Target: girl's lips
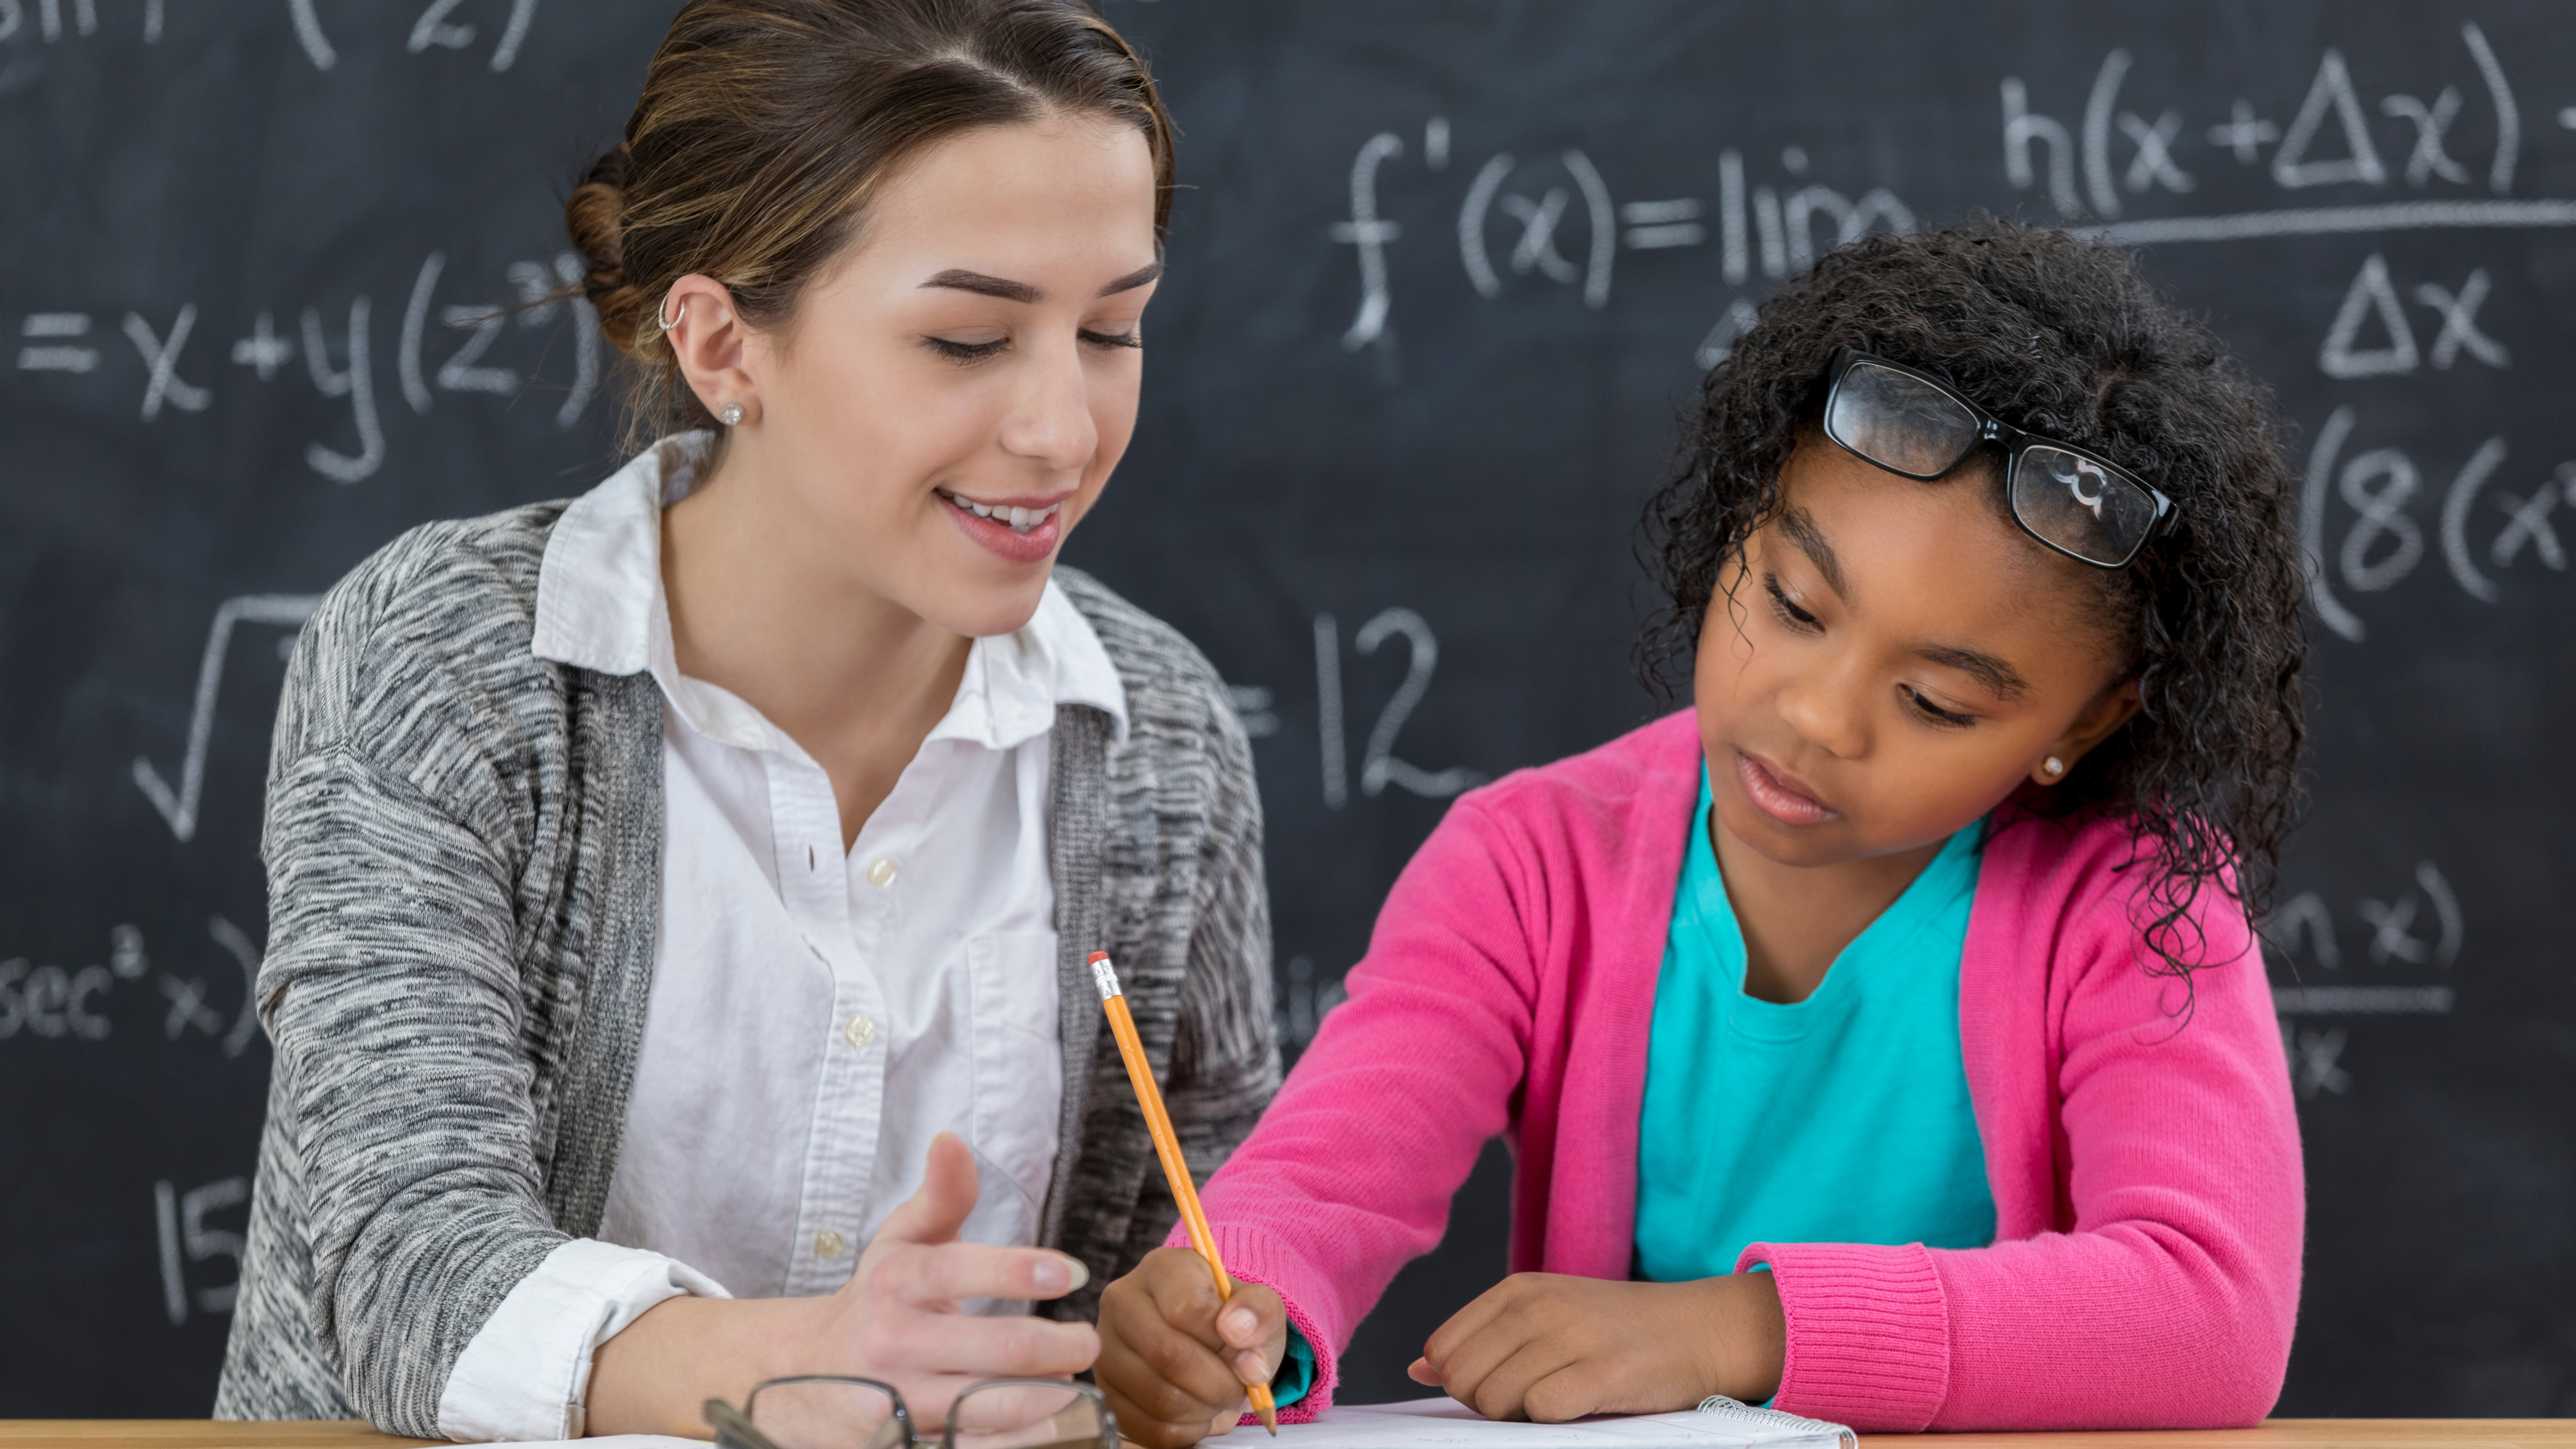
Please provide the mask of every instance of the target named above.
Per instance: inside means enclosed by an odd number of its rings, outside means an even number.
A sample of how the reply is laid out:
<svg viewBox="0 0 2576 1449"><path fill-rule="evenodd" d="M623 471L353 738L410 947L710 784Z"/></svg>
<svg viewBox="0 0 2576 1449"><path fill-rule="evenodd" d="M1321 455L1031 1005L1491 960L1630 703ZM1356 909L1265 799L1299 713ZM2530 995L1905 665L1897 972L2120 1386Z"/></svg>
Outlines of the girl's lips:
<svg viewBox="0 0 2576 1449"><path fill-rule="evenodd" d="M1736 754L1738 779L1745 793L1759 809L1784 824L1795 826L1815 825L1836 818L1838 813L1788 781L1754 756L1738 750Z"/></svg>
<svg viewBox="0 0 2576 1449"><path fill-rule="evenodd" d="M969 539L1006 561L1018 564L1042 563L1052 556L1061 540L1062 514L1058 510L1024 531L1011 528L1005 521L980 516L943 492L941 496L944 511Z"/></svg>

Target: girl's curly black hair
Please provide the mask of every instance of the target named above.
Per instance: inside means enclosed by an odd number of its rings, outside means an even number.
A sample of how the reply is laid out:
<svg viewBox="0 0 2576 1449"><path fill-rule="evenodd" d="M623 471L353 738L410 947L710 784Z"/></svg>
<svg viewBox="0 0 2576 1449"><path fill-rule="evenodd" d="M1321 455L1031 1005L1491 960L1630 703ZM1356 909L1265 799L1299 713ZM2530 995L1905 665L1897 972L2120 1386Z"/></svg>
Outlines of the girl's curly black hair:
<svg viewBox="0 0 2576 1449"><path fill-rule="evenodd" d="M2143 708L2060 786L2015 795L2029 816L2126 818L2148 876L2140 896L2153 970L2188 982L2201 957L2189 907L2212 884L2259 913L2276 878L2279 847L2300 802L2295 766L2302 744L2303 594L2284 423L2270 389L2229 356L2206 326L2155 296L2124 249L1982 214L1930 235L1869 237L1833 252L1773 295L1704 382L1696 414L1687 418L1673 474L1647 506L1641 556L1662 596L1637 650L1646 682L1669 697L1676 671L1686 678L1721 571L1782 505L1781 466L1802 439L1818 435L1827 362L1838 347L1854 347L1939 376L2012 425L2099 452L2151 481L2179 505L2179 522L2123 570L2088 570L2106 637L2138 684Z"/></svg>

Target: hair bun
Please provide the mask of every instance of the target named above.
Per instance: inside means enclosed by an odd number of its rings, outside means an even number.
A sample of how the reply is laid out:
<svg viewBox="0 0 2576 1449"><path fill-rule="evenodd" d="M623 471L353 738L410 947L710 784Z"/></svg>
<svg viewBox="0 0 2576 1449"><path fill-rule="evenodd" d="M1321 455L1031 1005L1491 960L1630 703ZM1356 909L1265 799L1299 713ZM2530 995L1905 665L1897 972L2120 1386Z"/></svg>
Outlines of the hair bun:
<svg viewBox="0 0 2576 1449"><path fill-rule="evenodd" d="M626 202L625 186L631 165L631 151L623 141L598 159L566 201L566 224L570 240L584 261L583 292L595 308L607 338L623 352L633 356L642 340L645 321L645 301L627 279L622 265L622 233Z"/></svg>

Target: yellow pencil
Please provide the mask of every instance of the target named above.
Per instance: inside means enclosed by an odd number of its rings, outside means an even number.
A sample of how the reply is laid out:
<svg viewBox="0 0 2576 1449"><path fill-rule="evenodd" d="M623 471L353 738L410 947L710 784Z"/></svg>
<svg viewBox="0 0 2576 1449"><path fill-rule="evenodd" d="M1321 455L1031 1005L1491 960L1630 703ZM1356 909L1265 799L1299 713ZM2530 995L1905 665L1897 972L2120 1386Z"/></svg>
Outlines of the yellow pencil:
<svg viewBox="0 0 2576 1449"><path fill-rule="evenodd" d="M1196 1193L1194 1181L1183 1155L1108 954L1094 951L1088 958L1115 1038L1147 1122L1158 1156L1194 1247L1210 1267L1221 1302L1230 1300L1233 1286ZM1256 1415L1273 1437L1277 1432L1277 1411L1268 1385L1257 1383L1246 1386Z"/></svg>

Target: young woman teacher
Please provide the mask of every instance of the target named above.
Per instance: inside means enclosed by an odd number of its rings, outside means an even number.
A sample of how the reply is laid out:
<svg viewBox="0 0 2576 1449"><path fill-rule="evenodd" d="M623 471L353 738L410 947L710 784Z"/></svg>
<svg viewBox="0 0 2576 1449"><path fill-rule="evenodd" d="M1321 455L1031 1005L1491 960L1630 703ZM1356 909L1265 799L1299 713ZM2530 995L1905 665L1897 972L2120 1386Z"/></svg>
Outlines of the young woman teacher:
<svg viewBox="0 0 2576 1449"><path fill-rule="evenodd" d="M640 425L663 436L583 497L409 532L335 588L299 641L276 730L264 832L273 919L258 997L277 1055L244 1275L217 1411L231 1418L365 1417L391 1432L479 1439L704 1430L700 1405L787 1375L854 1375L888 1382L927 1426L976 1380L1087 1369L1095 1293L1161 1242L1175 1215L1083 963L1111 951L1195 1168L1205 1176L1247 1131L1276 1086L1260 817L1246 741L1208 664L1175 632L1053 560L1120 460L1137 414L1140 333L1171 195L1172 129L1140 60L1081 0L694 0L673 22L625 135L568 204L601 324L630 361Z"/></svg>

